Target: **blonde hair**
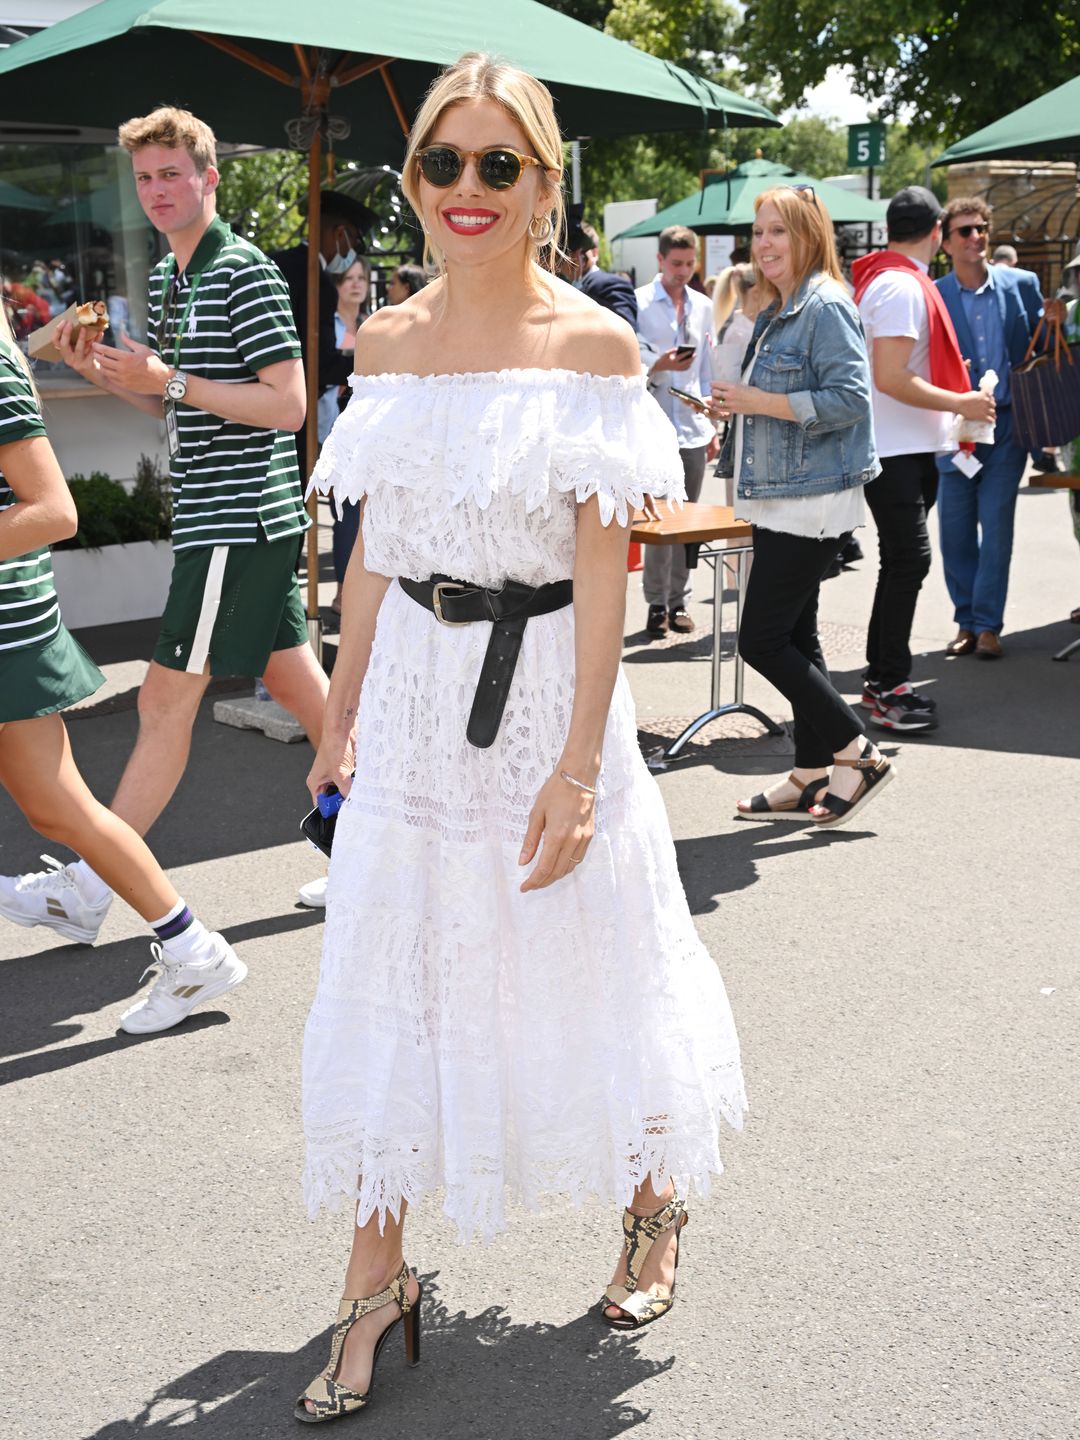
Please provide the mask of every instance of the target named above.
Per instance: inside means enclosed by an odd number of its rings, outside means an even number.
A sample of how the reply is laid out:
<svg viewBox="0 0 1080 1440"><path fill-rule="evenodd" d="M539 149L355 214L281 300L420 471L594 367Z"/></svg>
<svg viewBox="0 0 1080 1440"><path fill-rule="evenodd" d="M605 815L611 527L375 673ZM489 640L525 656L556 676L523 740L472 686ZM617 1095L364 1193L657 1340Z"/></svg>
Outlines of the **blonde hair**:
<svg viewBox="0 0 1080 1440"><path fill-rule="evenodd" d="M756 284L753 266L745 262L728 266L716 277L713 295L713 321L715 334L719 334L734 311L737 303L741 309L745 295Z"/></svg>
<svg viewBox="0 0 1080 1440"><path fill-rule="evenodd" d="M457 104L484 99L494 100L518 124L543 168L538 171L548 205L545 217L551 224L551 238L538 243L529 230L535 260L551 272L555 268L564 221L562 142L550 92L543 83L518 67L480 52L469 52L440 74L430 87L411 130L404 162L401 189L422 223L418 151L427 145L443 113ZM425 234L424 261L445 275L445 257L436 243Z"/></svg>
<svg viewBox="0 0 1080 1440"><path fill-rule="evenodd" d="M40 397L29 360L16 341L7 308L7 300L0 284L0 344L9 349L26 374L35 397L40 405Z"/></svg>
<svg viewBox="0 0 1080 1440"><path fill-rule="evenodd" d="M808 190L797 190L783 185L760 192L755 201L755 217L764 204L772 204L778 211L791 239L793 268L797 290L810 274L822 274L844 285L844 280L838 257L831 218L821 201ZM760 286L763 299L762 308L780 299L779 291L762 273L755 258L753 265L756 284Z"/></svg>
<svg viewBox="0 0 1080 1440"><path fill-rule="evenodd" d="M210 165L216 167L216 138L209 126L189 111L171 106L160 106L145 116L131 118L120 126L118 136L120 145L130 154L150 144L170 149L185 148L191 156L197 172L202 175Z"/></svg>

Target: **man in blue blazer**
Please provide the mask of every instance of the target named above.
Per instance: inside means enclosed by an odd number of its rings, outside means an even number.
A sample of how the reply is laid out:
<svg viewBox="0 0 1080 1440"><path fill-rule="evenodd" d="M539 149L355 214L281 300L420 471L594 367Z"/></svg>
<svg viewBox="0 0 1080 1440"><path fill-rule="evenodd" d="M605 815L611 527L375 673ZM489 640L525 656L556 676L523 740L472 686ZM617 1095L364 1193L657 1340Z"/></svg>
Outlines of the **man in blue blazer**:
<svg viewBox="0 0 1080 1440"><path fill-rule="evenodd" d="M568 242L571 261L576 271L578 287L599 304L625 319L632 328L637 329L638 307L634 289L630 282L621 276L603 270L598 266L599 238L595 230L585 222L581 221L572 227Z"/></svg>
<svg viewBox="0 0 1080 1440"><path fill-rule="evenodd" d="M971 477L955 465L953 455L938 456L940 483L938 502L942 558L959 632L947 648L950 654L995 659L1003 654L1000 638L1011 557L1016 500L1028 453L1013 438L1010 380L1012 368L1021 364L1044 306L1037 276L1026 270L988 263L987 251L992 211L983 199L974 197L951 200L943 215L943 247L952 262L952 272L937 282L947 306L975 388L988 369L999 376L994 392L997 412L993 443L976 445L975 455L982 467Z"/></svg>

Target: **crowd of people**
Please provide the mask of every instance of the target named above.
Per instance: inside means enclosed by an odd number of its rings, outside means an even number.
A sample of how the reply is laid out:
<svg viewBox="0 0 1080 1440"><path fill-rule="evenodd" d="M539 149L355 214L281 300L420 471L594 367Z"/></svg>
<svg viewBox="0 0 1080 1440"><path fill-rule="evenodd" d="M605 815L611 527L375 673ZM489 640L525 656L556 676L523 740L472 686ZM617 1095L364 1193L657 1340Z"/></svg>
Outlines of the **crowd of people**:
<svg viewBox="0 0 1080 1440"><path fill-rule="evenodd" d="M1009 379L1044 307L1033 275L987 265L988 212L978 198L941 205L918 186L889 204L887 249L856 266L854 297L841 272L830 218L809 186L775 187L758 197L750 254L705 294L693 287L697 237L680 227L661 234L656 278L636 289L598 266L599 238L580 216L564 222L562 147L550 93L531 75L482 55L466 55L436 81L414 120L402 185L425 234L425 264L396 270L387 306L371 311L371 271L358 254L368 217L348 196L324 198L318 356L304 356L307 249L270 259L216 215L216 139L199 118L167 106L120 126L143 208L170 248L149 279L149 343L109 344L63 325L56 341L65 362L92 383L166 423L174 491L174 570L158 643L139 695L139 737L108 809L94 798L75 767L61 714L103 678L62 622L47 549L78 522L46 435L32 374L5 321L0 331L0 780L34 827L80 856L34 875L0 878L0 916L92 944L119 893L155 931L156 981L120 1020L133 1034L165 1030L245 979L245 964L171 887L144 840L184 774L196 712L212 674L251 674L302 723L315 752L307 783L314 801L338 795L319 982L303 1038L307 1205L353 1209L352 1248L327 1366L295 1402L296 1419L319 1424L366 1407L385 1338L402 1324L408 1361L419 1359L422 1291L402 1249L407 1209L438 1186L463 1237L502 1229L506 1196L595 1195L623 1206L620 1254L596 1315L615 1329L640 1329L670 1312L687 1201L721 1171L721 1132L742 1126L745 1102L736 1030L720 976L692 924L661 799L639 753L632 700L621 668L628 532L635 510L698 496L713 457L755 544L740 637L743 656L790 700L796 750L791 775L737 805L742 816L844 825L882 790L894 771L830 680L816 628L819 586L870 508L878 527L881 570L868 632L864 703L885 729L928 729L936 716L911 683L910 627L929 556L927 515L939 494L946 573L959 627L952 653L999 657L1012 522L1024 453L1011 437ZM305 420L304 363L317 366L322 450L310 484L334 499L342 531L339 653L329 685L309 646L295 571L307 520L293 434ZM692 632L682 547L655 547L643 576L649 634ZM983 429L973 448L957 449L952 416ZM927 275L939 245L954 267L938 286Z"/></svg>

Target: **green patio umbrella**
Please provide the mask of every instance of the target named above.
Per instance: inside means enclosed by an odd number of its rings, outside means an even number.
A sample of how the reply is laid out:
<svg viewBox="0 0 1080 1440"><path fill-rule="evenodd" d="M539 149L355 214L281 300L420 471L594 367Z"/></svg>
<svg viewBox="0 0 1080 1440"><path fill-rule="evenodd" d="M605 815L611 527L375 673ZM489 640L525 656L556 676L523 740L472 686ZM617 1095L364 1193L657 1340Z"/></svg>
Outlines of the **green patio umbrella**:
<svg viewBox="0 0 1080 1440"><path fill-rule="evenodd" d="M940 166L987 158L1080 159L1080 75L949 147L932 165Z"/></svg>
<svg viewBox="0 0 1080 1440"><path fill-rule="evenodd" d="M0 180L0 209L47 212L52 209L52 202L47 198L35 195L14 184Z"/></svg>
<svg viewBox="0 0 1080 1440"><path fill-rule="evenodd" d="M615 239L626 239L656 235L670 225L688 226L699 234L719 234L748 229L754 220L754 201L760 193L775 186L810 185L835 223L871 223L885 220L886 203L852 193L839 186L801 174L782 164L756 159L741 164L725 174L706 175L704 187L622 232Z"/></svg>
<svg viewBox="0 0 1080 1440"><path fill-rule="evenodd" d="M381 164L400 159L412 117L437 72L468 50L486 50L519 64L550 85L564 134L593 136L780 123L766 108L530 0L413 0L407 5L350 0L101 0L97 5L13 45L0 55L0 119L111 128L126 117L168 102L191 108L227 140L280 148L285 139L309 155L308 235L318 236L324 150L328 145L355 159ZM318 246L309 244L307 355L317 354ZM317 374L311 365L308 383L307 468L313 468L317 451ZM312 534L308 566L308 615L314 643L318 644L317 548Z"/></svg>

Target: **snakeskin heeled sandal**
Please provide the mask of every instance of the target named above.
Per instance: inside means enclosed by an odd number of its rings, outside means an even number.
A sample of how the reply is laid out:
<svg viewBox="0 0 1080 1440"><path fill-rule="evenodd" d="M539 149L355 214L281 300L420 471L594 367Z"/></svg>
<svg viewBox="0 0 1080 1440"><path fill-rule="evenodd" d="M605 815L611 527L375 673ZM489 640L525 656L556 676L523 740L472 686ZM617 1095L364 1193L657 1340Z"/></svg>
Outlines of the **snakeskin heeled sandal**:
<svg viewBox="0 0 1080 1440"><path fill-rule="evenodd" d="M387 1287L375 1295L359 1299L342 1298L333 1333L328 1365L309 1385L297 1402L294 1413L296 1419L305 1423L320 1423L355 1413L368 1405L373 1392L375 1367L386 1342L398 1325L404 1323L406 1361L409 1366L418 1365L420 1356L420 1304L422 1288L415 1302L410 1302L406 1290L411 1273L404 1263L401 1271ZM366 1393L361 1394L340 1384L335 1378L346 1336L356 1320L394 1301L400 1306L401 1314L391 1322L377 1339L372 1358L372 1378ZM314 1410L307 1411L305 1401L311 1401Z"/></svg>
<svg viewBox="0 0 1080 1440"><path fill-rule="evenodd" d="M662 1209L649 1217L636 1216L628 1209L624 1211L622 1225L627 1252L625 1285L612 1284L606 1291L601 1304L602 1319L613 1328L623 1330L637 1329L667 1315L675 1302L675 1282L667 1292L655 1284L645 1291L639 1290L640 1274L652 1246L662 1234L674 1229L676 1238L675 1259L676 1272L678 1267L680 1233L690 1217L676 1191ZM616 1317L607 1316L607 1306L617 1307L621 1313Z"/></svg>

